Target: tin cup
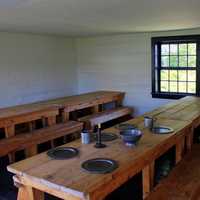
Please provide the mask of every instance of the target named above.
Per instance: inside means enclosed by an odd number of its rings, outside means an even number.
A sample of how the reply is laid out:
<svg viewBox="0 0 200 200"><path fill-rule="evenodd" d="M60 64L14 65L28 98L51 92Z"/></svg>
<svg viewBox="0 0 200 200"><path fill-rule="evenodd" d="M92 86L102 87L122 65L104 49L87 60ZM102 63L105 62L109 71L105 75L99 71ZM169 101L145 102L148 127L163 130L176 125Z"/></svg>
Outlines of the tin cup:
<svg viewBox="0 0 200 200"><path fill-rule="evenodd" d="M147 128L152 129L154 126L154 122L157 120L155 118L146 116L144 118L144 126Z"/></svg>
<svg viewBox="0 0 200 200"><path fill-rule="evenodd" d="M83 130L81 133L81 140L82 144L89 144L90 142L90 134L87 130Z"/></svg>

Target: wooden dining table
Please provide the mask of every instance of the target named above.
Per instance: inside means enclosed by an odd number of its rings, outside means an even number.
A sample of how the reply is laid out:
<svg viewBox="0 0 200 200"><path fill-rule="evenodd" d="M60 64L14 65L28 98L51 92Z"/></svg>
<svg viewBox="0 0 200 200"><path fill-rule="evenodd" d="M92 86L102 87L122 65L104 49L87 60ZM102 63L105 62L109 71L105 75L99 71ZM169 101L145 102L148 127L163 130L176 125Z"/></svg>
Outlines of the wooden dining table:
<svg viewBox="0 0 200 200"><path fill-rule="evenodd" d="M82 144L80 140L76 140L63 146L78 148L79 152L78 156L74 158L66 160L56 160L49 157L45 152L8 166L8 171L14 173L14 180L15 184L19 189L18 196L18 200L40 200L44 199L44 192L66 200L102 200L109 194L126 182L139 172L142 171L143 197L145 198L153 188L155 164L155 160L175 145L175 160L177 164L180 161L184 153L183 148L185 142L187 150L191 149L193 134L193 128L197 126L197 125L193 123L197 123L200 116L200 109L196 109L200 104L200 100L192 97L183 99L162 108L153 111L145 114L156 116L157 120L155 124L159 125L168 126L174 129L173 133L169 134L155 134L143 126L144 116L137 117L126 122L135 125L142 131L143 135L136 147L127 147L119 136L118 139L106 143L108 147L101 149L94 148L94 143L87 144ZM85 171L81 168L81 164L88 159L99 158L103 158L101 157L115 160L118 164L118 168L111 173L103 174L92 174ZM170 115L165 115L171 110L175 109L173 116L182 111L182 109L178 110L177 106L187 109L180 116L180 118L175 119ZM112 133L119 134L119 130L115 127L110 128L103 131ZM193 113L188 117L182 117L187 114L188 110Z"/></svg>

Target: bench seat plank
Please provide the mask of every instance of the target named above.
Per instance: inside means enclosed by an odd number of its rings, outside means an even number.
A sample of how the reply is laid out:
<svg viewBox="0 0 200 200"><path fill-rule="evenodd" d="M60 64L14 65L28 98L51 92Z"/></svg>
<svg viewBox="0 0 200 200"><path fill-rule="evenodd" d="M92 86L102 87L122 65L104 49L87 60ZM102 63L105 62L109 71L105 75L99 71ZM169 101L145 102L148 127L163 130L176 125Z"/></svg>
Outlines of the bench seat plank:
<svg viewBox="0 0 200 200"><path fill-rule="evenodd" d="M3 156L8 154L8 153L20 150L25 149L34 145L35 145L64 136L75 132L77 131L81 131L83 126L82 123L73 121L69 121L69 122L62 124L58 124L48 127L37 130L36 130L32 132L21 134L8 138L7 138L0 140L0 156Z"/></svg>
<svg viewBox="0 0 200 200"><path fill-rule="evenodd" d="M145 200L195 200L199 200L200 198L200 144L195 144L197 145L193 145L191 152L187 154L184 158L171 172L167 178L160 182Z"/></svg>
<svg viewBox="0 0 200 200"><path fill-rule="evenodd" d="M93 128L95 125L104 123L121 117L123 116L130 115L134 112L133 111L131 108L127 107L121 107L113 109L112 109L90 115L81 118L77 121L84 122L87 128Z"/></svg>

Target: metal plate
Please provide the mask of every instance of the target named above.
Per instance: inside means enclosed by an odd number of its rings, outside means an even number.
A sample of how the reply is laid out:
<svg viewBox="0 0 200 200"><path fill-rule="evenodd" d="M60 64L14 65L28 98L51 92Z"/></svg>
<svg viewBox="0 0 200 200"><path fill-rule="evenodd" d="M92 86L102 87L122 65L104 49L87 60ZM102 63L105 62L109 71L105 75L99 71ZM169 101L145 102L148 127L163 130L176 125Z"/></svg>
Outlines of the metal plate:
<svg viewBox="0 0 200 200"><path fill-rule="evenodd" d="M112 141L118 138L118 136L117 135L112 133L102 132L101 137L101 141L103 142L107 142ZM97 136L95 133L94 138L95 142L97 140Z"/></svg>
<svg viewBox="0 0 200 200"><path fill-rule="evenodd" d="M115 127L120 130L134 129L137 128L135 125L126 123L122 123L115 126Z"/></svg>
<svg viewBox="0 0 200 200"><path fill-rule="evenodd" d="M55 159L61 160L68 159L72 158L78 155L79 151L76 149L72 147L60 147L52 149L47 152L47 155L52 158Z"/></svg>
<svg viewBox="0 0 200 200"><path fill-rule="evenodd" d="M164 126L155 126L157 127L153 127L152 132L156 134L169 134L175 131L172 129L172 128Z"/></svg>
<svg viewBox="0 0 200 200"><path fill-rule="evenodd" d="M98 158L94 159L88 160L81 164L82 168L88 172L98 174L103 174L110 173L115 170L115 169L119 167L118 166L117 162L111 159L103 158Z"/></svg>

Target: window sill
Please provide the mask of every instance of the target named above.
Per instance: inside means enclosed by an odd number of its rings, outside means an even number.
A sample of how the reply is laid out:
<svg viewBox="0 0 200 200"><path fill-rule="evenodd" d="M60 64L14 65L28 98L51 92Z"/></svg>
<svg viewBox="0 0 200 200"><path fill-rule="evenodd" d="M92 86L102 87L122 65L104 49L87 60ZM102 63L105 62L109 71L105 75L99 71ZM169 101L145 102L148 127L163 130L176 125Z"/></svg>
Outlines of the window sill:
<svg viewBox="0 0 200 200"><path fill-rule="evenodd" d="M162 93L152 93L152 98L168 99L178 99L182 98L186 96L195 96L191 94L176 94Z"/></svg>

